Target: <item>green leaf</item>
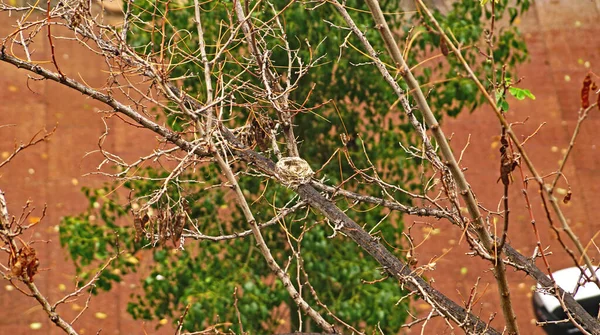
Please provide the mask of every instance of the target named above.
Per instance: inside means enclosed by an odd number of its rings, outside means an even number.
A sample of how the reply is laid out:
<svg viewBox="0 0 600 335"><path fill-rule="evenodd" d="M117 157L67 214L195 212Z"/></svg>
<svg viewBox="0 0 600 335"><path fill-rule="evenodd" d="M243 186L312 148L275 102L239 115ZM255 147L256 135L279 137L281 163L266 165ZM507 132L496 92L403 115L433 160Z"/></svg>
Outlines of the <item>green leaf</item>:
<svg viewBox="0 0 600 335"><path fill-rule="evenodd" d="M518 11L517 9L513 7L509 7L508 10L510 18L510 23L512 24L514 22L518 15Z"/></svg>
<svg viewBox="0 0 600 335"><path fill-rule="evenodd" d="M533 100L535 100L535 96L527 89L523 89L515 87L510 87L509 89L509 93L517 99L520 100L524 100L525 98L529 98Z"/></svg>
<svg viewBox="0 0 600 335"><path fill-rule="evenodd" d="M61 225L61 243L69 252L78 272L89 277L105 259L119 250L152 261L149 267L118 258L99 283L99 288L110 289L123 275L139 268L145 280L140 282L144 294L133 296L126 309L136 318L148 319L177 318L186 306L191 306L183 324L185 330L203 329L216 315L223 322L235 320L232 332L240 333L232 291L242 288L238 305L245 331L252 334L274 333L265 328L279 326L281 321L296 329L299 325L297 307L278 280L266 285L264 279L273 276L251 237L222 242L186 241L185 250L173 252L167 248L150 249L147 239L135 243L130 210L125 199L118 201L117 194L131 194L131 199L148 198L170 174L163 169L149 168L136 171L142 178L108 186L102 191L84 189L90 207L81 215L65 219ZM294 118L296 135L302 139L301 154L314 166L323 166L321 172L334 186L359 169L371 167L364 151L378 159L387 182L416 192L425 190L419 180L421 161L409 158L397 143L419 146L414 131L395 102L397 97L365 55L351 48L340 50L340 44L361 45L356 37L323 24L323 18L341 26L345 24L335 10L325 5L308 12L302 2L275 0L271 4L279 11L289 46L271 34L264 37L265 47L273 52L271 60L280 76L290 64L286 50L293 49L305 65L310 58L323 57L323 61L309 71L289 94L290 102L302 102L308 108L320 106L318 112L300 113ZM275 227L264 229L264 238L278 263L289 264L290 250L284 234L302 235L303 266L321 300L347 322L369 333L378 332L373 328L380 323L384 333L396 333L409 313L408 299L397 305L398 300L405 294L394 281L386 280L370 285L361 285L361 279L380 280L377 263L358 247L341 239L328 239L330 229L320 216L311 212L289 217L289 222L299 219L312 225L307 231L297 222L282 229ZM414 73L420 83L429 85L429 103L439 118L454 116L465 110L474 110L486 101L471 81L461 76L462 66L454 56L446 57L444 62L421 62L441 48L439 36L420 27L419 16L388 15L386 19L393 31L408 33L414 27L420 30L407 57L407 64L419 64ZM138 52L150 56L161 51L175 65L168 70L172 78L181 78L181 87L201 102L206 99L206 83L193 74L203 73L203 67L179 51L199 49L197 35L181 39L180 31L196 31L193 11L181 10L182 1L162 2L159 13L165 13L163 6L169 6L164 39L178 43L175 48L162 48L160 29L156 30L155 2L147 1L133 5L131 17L139 20L131 25L127 39ZM212 165L187 172L167 185L166 197L171 205L183 196L190 202L191 217L202 232L208 235L232 234L248 229L239 209L219 186L222 182L220 171ZM463 45L475 45L481 42L492 6L481 7L490 1L456 1L447 13L434 13L442 25ZM281 207L295 196L289 189L250 175L240 174L240 187L250 200L257 221L264 222L272 218L274 201ZM403 221L388 222L384 209L341 202L335 204L371 229L375 227L385 240L402 242ZM494 59L500 64L507 64L507 77L513 77L514 66L527 59L527 50L519 31L509 26L494 33ZM203 22L216 23L204 25L208 55L214 55L223 33L223 22L229 22L232 4L229 0L202 4ZM230 127L243 126L253 112L273 119L277 114L249 91L241 91L232 97L246 102L231 107ZM251 87L264 85L234 58L247 56L247 45L234 44L222 64L225 75L237 75ZM353 18L386 63L393 64L369 16L353 10ZM188 120L176 111L180 106L168 105L169 109L151 108L157 120L186 136ZM478 63L477 49L468 48L463 53L478 78L490 78L493 68L489 63ZM340 147L339 137L329 134L348 134L347 149L355 167L346 161L324 165ZM257 2L257 9L249 19L275 27L271 9ZM523 12L508 10L508 1L496 1L495 10L498 20L508 11L512 21ZM283 304L291 311L289 320L273 320L271 312ZM387 1L381 3L383 12L399 12L399 2ZM358 182L353 188L366 194L378 195L378 191ZM363 1L347 0L348 7L369 10ZM508 102L498 93L498 107L508 111ZM397 200L410 205L410 199L401 193L391 195ZM123 187L125 192L110 192L117 186ZM262 106L252 112L243 106ZM290 262L290 273L299 270ZM406 90L408 84L400 80L399 85ZM186 184L182 180L193 180L200 183ZM305 298L314 305L309 293ZM213 80L219 82L216 69ZM526 98L528 91L519 94Z"/></svg>
<svg viewBox="0 0 600 335"><path fill-rule="evenodd" d="M498 106L505 112L509 110L509 106L508 102L504 99L501 99L499 102Z"/></svg>

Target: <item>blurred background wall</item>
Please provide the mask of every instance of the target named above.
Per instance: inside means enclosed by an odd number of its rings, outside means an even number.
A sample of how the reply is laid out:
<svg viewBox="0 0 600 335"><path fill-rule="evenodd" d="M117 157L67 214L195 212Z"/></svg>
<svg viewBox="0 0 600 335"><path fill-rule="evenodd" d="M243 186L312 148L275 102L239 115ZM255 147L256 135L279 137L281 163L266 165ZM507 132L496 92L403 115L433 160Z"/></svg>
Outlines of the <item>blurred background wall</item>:
<svg viewBox="0 0 600 335"><path fill-rule="evenodd" d="M0 125L12 125L0 128L0 156L6 158L17 143L26 142L40 129L58 127L50 141L29 149L0 171L0 189L4 191L11 211L18 212L29 199L39 209L48 204L47 218L36 229L30 239L47 241L36 243L42 270L34 279L51 301L55 301L73 289L74 269L58 242L58 225L62 216L77 214L87 206L80 190L82 186L97 186L107 180L97 176L84 176L95 170L101 159L97 153L99 136L106 130L100 114L104 107L77 93L53 83L28 79L28 73L0 62ZM529 120L517 130L526 137L543 122L547 123L526 146L543 175L556 170L576 123L581 82L590 69L600 74L600 0L538 0L518 23L528 43L531 61L521 66L518 75L524 78L523 85L535 94L536 101L512 102L509 118L514 121ZM431 236L418 250L418 258L424 261L449 251L437 264L435 287L458 301L467 296L473 284L481 277L480 292L489 284L480 302L478 314L487 319L492 310L499 311L495 284L485 262L466 256L467 245L458 243L460 233L438 221L439 234L424 230L422 236ZM468 168L466 174L480 201L489 208L495 208L502 195L502 188L497 186L499 125L490 110L483 108L471 114L463 113L456 119L445 118L446 134L455 134L452 141L455 150L460 151L471 137L462 165ZM600 223L596 217L600 209L598 198L600 191L600 111L593 111L584 124L566 171L573 190L573 200L565 207L572 226L585 244L600 230ZM91 300L88 310L74 326L82 334L94 334L102 328L102 334L173 334L170 326L155 330L154 325L132 320L125 310L128 297L138 290L138 278L130 277L109 293L102 293ZM0 290L0 334L60 334L36 303L3 281ZM105 77L101 61L73 43L56 42L56 55L63 71L74 78L82 78L91 87L102 87ZM148 132L133 131L122 122L108 119L110 135L104 146L123 157L135 158L152 150L152 135ZM534 324L530 300L533 282L522 274L509 271L512 292L522 334L543 334ZM535 241L525 208L512 206L511 244L526 255L533 253ZM552 259L553 270L571 266L569 258L558 250L558 245L548 228L541 208L534 208L544 243L558 251ZM67 320L78 314L85 304L85 296L59 310ZM121 3L117 1L102 1L108 19L118 23ZM14 32L14 19L3 12L0 16L0 37ZM439 321L428 328L429 333L452 333ZM511 186L511 199L521 197L520 182ZM35 46L39 53L49 54L45 38ZM416 300L414 309L421 314L429 310L426 304ZM408 225L415 218L406 217ZM536 193L533 186L529 193Z"/></svg>

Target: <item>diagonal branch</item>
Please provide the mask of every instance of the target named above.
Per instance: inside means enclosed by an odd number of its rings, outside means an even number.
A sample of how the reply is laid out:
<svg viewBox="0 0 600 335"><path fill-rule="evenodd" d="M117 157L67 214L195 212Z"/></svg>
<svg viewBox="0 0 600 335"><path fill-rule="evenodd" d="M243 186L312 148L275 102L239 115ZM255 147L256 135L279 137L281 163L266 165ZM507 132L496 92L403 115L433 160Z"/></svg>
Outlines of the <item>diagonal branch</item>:
<svg viewBox="0 0 600 335"><path fill-rule="evenodd" d="M281 281L283 285L299 308L307 314L316 322L319 327L329 333L338 333L333 325L329 323L315 310L304 300L293 284L288 274L278 265L264 239L242 191L230 167L219 153L215 153L216 160L232 187L236 195L237 200L256 240L259 249L266 261L269 267Z"/></svg>
<svg viewBox="0 0 600 335"><path fill-rule="evenodd" d="M451 213L443 210L433 208L408 206L395 201L386 200L382 198L361 194L343 189L344 188L330 186L318 181L312 181L311 184L316 189L326 192L331 195L336 195L338 194L358 202L380 205L384 207L410 215L433 217L440 219L445 218L451 221L455 220L454 219Z"/></svg>
<svg viewBox="0 0 600 335"><path fill-rule="evenodd" d="M439 146L445 163L458 187L459 192L466 204L473 223L473 227L486 251L494 255L494 244L479 209L478 203L454 155L447 139L428 103L421 89L419 84L407 65L386 21L377 0L366 0L378 29L389 52L396 63L400 73L407 84L416 103ZM410 113L411 109L408 103L406 95L398 86L378 56L376 52L364 35L358 28L343 5L334 0L333 4L366 49L385 79L394 89L401 100L407 100L402 105L406 113ZM498 284L504 317L506 321L509 334L518 334L518 327L516 321L516 316L512 307L508 282L504 263L496 261L494 265L494 276ZM421 128L416 128L418 132Z"/></svg>
<svg viewBox="0 0 600 335"><path fill-rule="evenodd" d="M336 217L344 219L339 223L344 223L344 232L349 236L357 238L357 242L361 247L372 251L375 259L389 272L403 284L410 288L417 288L413 282L417 283L422 287L417 292L426 292L433 301L443 309L440 313L452 320L459 320L461 327L467 327L477 333L500 334L495 330L488 327L485 322L474 316L432 287L415 273L411 272L409 267L392 254L376 240L350 219L337 207L309 185L303 185L297 190L307 196L310 206L327 212L323 213L334 222ZM109 96L68 78L60 78L58 74L33 64L18 59L7 54L0 48L0 61L25 69L80 92L85 95L111 106L117 112L128 116L146 128L165 138L178 146L183 150L190 151L194 148L193 144L183 139L175 133L156 124L143 117L130 107L116 101ZM242 145L229 129L221 125L220 129L224 137L228 140L234 155L242 160L273 178L277 178L275 171L275 163L262 155ZM544 280L548 280L543 273L535 264L506 244L504 250L519 270L528 271L537 281L546 285ZM565 301L568 308L587 329L600 331L600 325L566 292ZM194 151L197 155L207 156L211 155L207 151L197 147ZM199 109L197 103L190 99L193 108Z"/></svg>
<svg viewBox="0 0 600 335"><path fill-rule="evenodd" d="M27 286L29 293L27 293L38 301L44 311L52 322L66 333L70 335L78 335L78 333L69 322L65 321L56 311L56 305L51 305L47 298L40 292L37 286L30 277L25 270L18 278ZM10 215L8 211L6 200L3 191L0 190L0 229L2 233L0 236L2 236L5 243L10 245L13 250L18 250L17 244L14 238L10 237L10 233L8 231L10 224Z"/></svg>
<svg viewBox="0 0 600 335"><path fill-rule="evenodd" d="M235 239L247 236L253 234L253 230L248 230L241 232L236 232L232 234L215 236L205 235L199 232L195 232L191 233L183 234L184 237L186 237L198 240L203 240L218 241ZM306 202L301 201L288 208L283 209L275 216L268 221L259 225L257 222L256 226L260 229L271 226L279 222L288 215L293 213L302 208L306 207Z"/></svg>
<svg viewBox="0 0 600 335"><path fill-rule="evenodd" d="M271 90L270 85L274 86L275 93L280 93L284 91L268 63L268 55L263 55L256 42L254 34L254 30L250 18L250 13L245 13L240 0L234 0L233 5L238 21L241 25L244 34L250 50L261 72L263 79L263 83L268 92ZM287 109L288 105L287 94L285 94L278 99L269 97L270 102L277 111L282 124L286 139L286 143L288 151L288 156L298 157L299 155L296 139L294 133L291 113Z"/></svg>
<svg viewBox="0 0 600 335"><path fill-rule="evenodd" d="M447 44L454 52L460 61L470 77L474 82L489 104L514 144L528 168L533 175L533 179L538 183L543 193L548 199L554 212L561 224L562 228L575 245L584 260L586 266L590 273L591 280L600 288L600 279L597 277L595 269L581 242L571 229L563 212L559 205L558 201L553 194L553 189L544 185L543 179L536 169L520 141L501 111L496 104L495 100L486 90L458 49L441 27L433 15L422 1L418 0L419 4L428 17L433 23Z"/></svg>
<svg viewBox="0 0 600 335"><path fill-rule="evenodd" d="M334 222L341 218L346 226L357 230L348 231L346 227L344 232L357 238L356 242L363 248L370 248L377 255L376 260L393 276L409 288L418 288L411 281L416 281L422 288L419 292L427 292L430 296L443 310L438 312L452 320L467 320L468 324L462 325L479 334L499 334L476 316L468 313L460 306L432 287L417 274L412 272L408 266L397 258L353 221L349 217L312 187L307 185L302 185L297 191L303 194L310 205L320 210L325 210L324 215ZM148 120L128 106L118 102L111 97L69 78L61 78L58 74L33 64L18 59L0 51L0 60L28 70L56 82L74 89L112 107L118 112L128 116L145 127L164 137L186 151L194 150L197 154L207 156L207 152L198 148L194 149L194 145L172 132ZM249 164L272 177L276 177L276 167L274 162L258 153L243 146L227 128L221 125L220 129L224 137L229 141L235 155ZM259 230L254 223L251 228ZM406 280L407 276L413 279L410 281Z"/></svg>

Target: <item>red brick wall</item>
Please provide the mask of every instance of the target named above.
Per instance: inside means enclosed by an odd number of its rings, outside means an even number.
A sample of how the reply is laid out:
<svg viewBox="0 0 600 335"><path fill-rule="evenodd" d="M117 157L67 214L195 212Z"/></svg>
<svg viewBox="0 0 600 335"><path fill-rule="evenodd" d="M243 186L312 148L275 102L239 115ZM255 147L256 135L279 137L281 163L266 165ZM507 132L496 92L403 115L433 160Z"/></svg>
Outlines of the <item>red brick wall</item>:
<svg viewBox="0 0 600 335"><path fill-rule="evenodd" d="M52 302L73 288L73 267L58 242L57 227L62 216L78 213L87 206L80 192L81 185L99 185L105 179L83 175L94 170L101 159L96 150L99 135L105 130L98 109L104 107L75 92L51 83L27 80L27 73L6 64L0 64L0 125L11 124L16 126L0 128L0 155L10 152L16 142L26 141L41 128L59 127L50 141L29 149L0 171L0 189L4 191L11 211L18 212L29 198L38 209L48 204L48 217L35 230L31 240L46 240L50 243L36 243L42 270L35 281ZM513 122L529 118L526 124L515 129L524 136L531 134L543 121L547 123L526 146L542 175L555 171L576 123L581 80L590 69L600 73L600 1L564 1L539 1L520 22L530 49L531 61L520 68L518 75L524 77L523 86L530 89L537 97L536 101L512 102L509 117ZM440 255L443 248L449 252L437 262L437 270L428 276L437 279L434 286L459 301L466 296L478 277L482 277L478 292L483 295L477 312L486 320L491 311L499 311L494 281L484 262L464 255L468 250L465 243L458 245L461 232L442 222L433 222L443 233L431 236L416 252L421 263ZM498 123L489 109L484 108L472 114L465 113L455 120L445 119L446 134L455 133L452 142L455 150L460 151L471 133L470 144L463 161L467 176L479 199L487 208L496 208L503 189L495 182L498 177ZM564 208L573 228L585 245L600 229L597 214L600 210L600 202L596 199L600 191L600 143L596 133L600 127L600 111L596 111L585 121L566 172L573 189L573 201ZM125 309L129 294L135 290L136 278L129 278L127 282L117 286L116 290L93 298L89 309L74 327L83 334L95 333L101 328L103 334L173 333L170 329L156 332L152 326L131 320ZM3 283L0 289L0 328L2 334L60 334L36 304ZM102 87L105 78L99 60L73 44L57 42L57 57L62 70L74 78L82 78L92 87ZM134 158L149 151L151 134L133 131L121 122L107 120L111 135L105 144L107 148L126 157ZM511 221L510 242L526 255L532 254L535 245L532 231L520 193L520 183L511 186ZM522 334L543 334L533 324L530 300L532 281L521 274L508 271ZM535 202L534 210L544 243L551 245L553 271L570 265L570 261L559 248L545 221L539 202ZM59 311L68 320L76 315L85 304L85 296L75 303L64 305ZM0 15L0 37L12 32L13 19ZM40 60L47 54L48 46L44 38L35 45ZM450 333L443 324L438 322L427 333ZM30 330L30 323L42 323L41 331ZM415 302L416 310L427 309L421 302ZM536 198L536 188L530 187L529 192ZM468 268L466 274L460 274L462 267Z"/></svg>

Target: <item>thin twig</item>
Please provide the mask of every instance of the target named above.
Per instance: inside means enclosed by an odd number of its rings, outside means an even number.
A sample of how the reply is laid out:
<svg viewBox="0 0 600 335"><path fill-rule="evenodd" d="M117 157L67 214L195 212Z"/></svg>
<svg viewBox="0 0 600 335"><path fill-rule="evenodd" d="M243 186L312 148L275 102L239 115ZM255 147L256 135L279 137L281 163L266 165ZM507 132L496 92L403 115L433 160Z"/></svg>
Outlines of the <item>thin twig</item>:
<svg viewBox="0 0 600 335"><path fill-rule="evenodd" d="M583 258L587 268L590 273L591 279L600 289L600 280L596 274L595 269L591 261L579 239L573 232L556 198L548 187L544 185L544 182L522 145L501 111L496 104L495 100L488 93L469 65L453 42L443 30L433 15L425 5L422 0L417 0L419 4L445 40L449 47L453 50L467 72L485 98L488 103L492 108L495 114L511 139L528 168L533 175L535 180L540 186L542 193L546 195L550 204L560 223L562 228L574 244Z"/></svg>
<svg viewBox="0 0 600 335"><path fill-rule="evenodd" d="M366 0L376 25L392 58L396 62L400 74L408 85L416 102L440 148L442 155L451 174L467 207L469 213L473 221L473 227L486 251L493 252L493 243L482 216L479 210L478 203L461 170L446 137L428 103L418 83L406 63L382 12L377 0ZM495 262L494 275L498 285L504 317L507 323L509 334L518 334L518 328L515 315L510 297L510 293L504 262ZM365 47L376 64L381 63L377 54L368 41L357 27L350 16L339 2L333 1L334 6L341 14L346 22L352 29ZM387 78L392 78L382 64L377 66L384 77L392 87L398 86L396 82ZM410 107L404 106L405 112L410 113Z"/></svg>

